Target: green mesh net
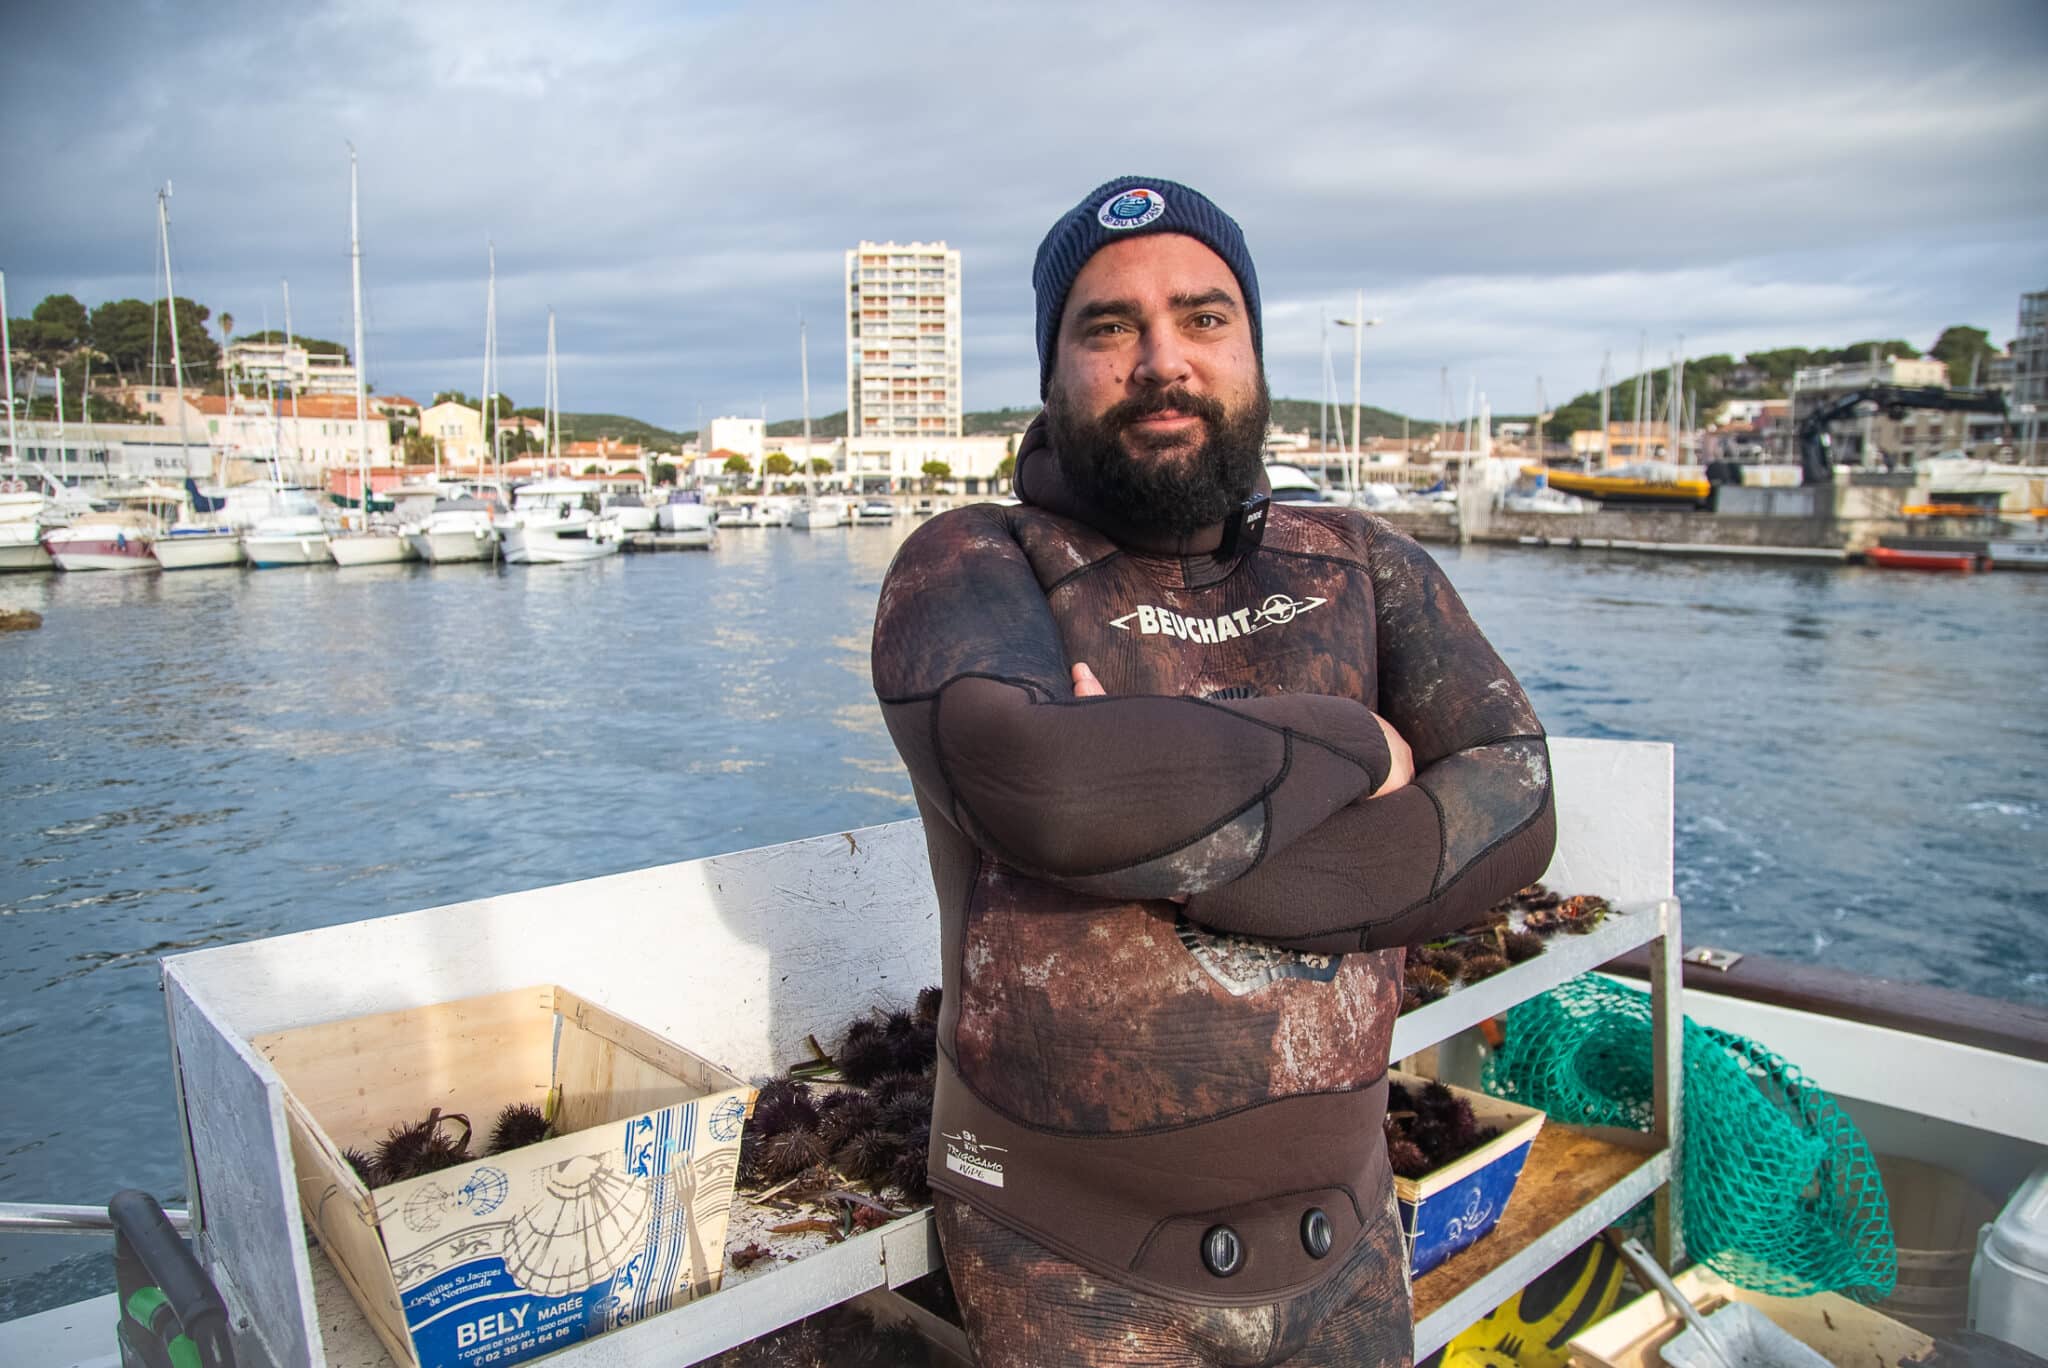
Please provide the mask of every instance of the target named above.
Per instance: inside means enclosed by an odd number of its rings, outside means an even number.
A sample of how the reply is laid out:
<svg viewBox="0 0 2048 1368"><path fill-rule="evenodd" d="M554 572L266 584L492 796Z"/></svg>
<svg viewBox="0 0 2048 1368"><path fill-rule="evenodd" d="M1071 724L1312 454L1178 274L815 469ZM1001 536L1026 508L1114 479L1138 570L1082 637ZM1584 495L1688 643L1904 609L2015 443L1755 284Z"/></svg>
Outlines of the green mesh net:
<svg viewBox="0 0 2048 1368"><path fill-rule="evenodd" d="M1856 1126L1826 1093L1803 1078L1795 1067L1751 1041L1687 1021L1683 1038L1684 1089L1679 1222L1688 1254L1740 1287L1787 1297L1831 1290L1868 1303L1890 1295L1896 1279L1896 1252L1886 1200L1875 1161ZM1504 1044L1486 1063L1483 1086L1498 1096L1538 1108L1562 1123L1650 1129L1652 1121L1652 1021L1649 994L1588 974L1510 1010Z"/></svg>

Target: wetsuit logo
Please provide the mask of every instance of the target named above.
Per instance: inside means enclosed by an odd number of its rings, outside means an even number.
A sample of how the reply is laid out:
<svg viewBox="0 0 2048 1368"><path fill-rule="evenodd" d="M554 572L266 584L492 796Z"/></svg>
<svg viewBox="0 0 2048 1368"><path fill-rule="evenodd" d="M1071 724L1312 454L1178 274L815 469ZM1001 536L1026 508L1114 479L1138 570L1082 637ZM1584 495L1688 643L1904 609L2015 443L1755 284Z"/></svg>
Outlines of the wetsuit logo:
<svg viewBox="0 0 2048 1368"><path fill-rule="evenodd" d="M1199 644L1211 644L1257 633L1270 627L1286 625L1300 615L1324 605L1329 600L1319 597L1296 599L1284 592L1268 596L1257 610L1245 609L1212 617L1192 617L1153 605L1140 605L1133 612L1111 620L1111 626L1145 635L1164 635Z"/></svg>
<svg viewBox="0 0 2048 1368"><path fill-rule="evenodd" d="M992 1156L1009 1152L1006 1148L981 1144L973 1132L964 1130L957 1134L942 1134L946 1144L945 1166L948 1170L982 1183L999 1188L1004 1186L1004 1164Z"/></svg>

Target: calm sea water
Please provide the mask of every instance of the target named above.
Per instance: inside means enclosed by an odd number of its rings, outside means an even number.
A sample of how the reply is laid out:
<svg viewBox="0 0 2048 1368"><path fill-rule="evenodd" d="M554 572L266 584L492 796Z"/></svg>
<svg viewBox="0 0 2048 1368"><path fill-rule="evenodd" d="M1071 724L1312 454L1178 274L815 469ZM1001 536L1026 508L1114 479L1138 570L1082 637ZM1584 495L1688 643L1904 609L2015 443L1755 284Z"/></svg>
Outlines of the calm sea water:
<svg viewBox="0 0 2048 1368"><path fill-rule="evenodd" d="M126 1185L184 1204L156 962L157 956L913 816L909 788L873 706L866 655L877 586L906 527L816 533L729 529L714 553L626 557L582 567L410 566L0 578L0 607L36 608L46 626L0 642L0 1201L99 1202ZM1671 740L1678 745L1678 878L1689 938L2048 1005L2048 575L1947 577L1584 552L1443 548L1437 554L1557 735ZM0 1318L98 1289L104 1247L0 1241Z"/></svg>

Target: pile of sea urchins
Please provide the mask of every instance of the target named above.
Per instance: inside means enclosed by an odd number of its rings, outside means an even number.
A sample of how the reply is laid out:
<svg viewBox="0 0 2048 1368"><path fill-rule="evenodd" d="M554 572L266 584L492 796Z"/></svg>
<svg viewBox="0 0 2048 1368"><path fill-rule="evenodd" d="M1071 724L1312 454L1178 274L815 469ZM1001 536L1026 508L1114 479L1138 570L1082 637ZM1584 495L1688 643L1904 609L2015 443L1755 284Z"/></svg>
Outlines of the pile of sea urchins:
<svg viewBox="0 0 2048 1368"><path fill-rule="evenodd" d="M1384 1126L1390 1166L1398 1177L1415 1179L1450 1163L1500 1134L1497 1127L1479 1125L1469 1101L1439 1082L1428 1082L1417 1090L1398 1083L1390 1084Z"/></svg>
<svg viewBox="0 0 2048 1368"><path fill-rule="evenodd" d="M1564 898L1537 882L1492 907L1482 919L1455 932L1407 950L1402 1012L1445 997L1457 983L1475 983L1543 953L1546 939L1560 931L1581 935L1597 926L1610 909L1606 901L1590 894ZM1517 930L1510 918L1519 912L1522 926Z"/></svg>
<svg viewBox="0 0 2048 1368"><path fill-rule="evenodd" d="M779 1078L761 1087L741 1144L740 1183L754 1189L785 1186L806 1194L838 1185L835 1173L876 1191L893 1187L911 1202L924 1203L931 1196L926 1174L941 990L934 986L919 993L915 1010L864 1017L848 1025L828 1069L811 1078Z"/></svg>
<svg viewBox="0 0 2048 1368"><path fill-rule="evenodd" d="M423 1121L393 1126L370 1155L349 1147L342 1154L367 1188L378 1188L552 1138L552 1126L539 1106L516 1102L503 1109L493 1127L487 1148L479 1153L471 1153L472 1130L467 1115L443 1112L435 1107Z"/></svg>

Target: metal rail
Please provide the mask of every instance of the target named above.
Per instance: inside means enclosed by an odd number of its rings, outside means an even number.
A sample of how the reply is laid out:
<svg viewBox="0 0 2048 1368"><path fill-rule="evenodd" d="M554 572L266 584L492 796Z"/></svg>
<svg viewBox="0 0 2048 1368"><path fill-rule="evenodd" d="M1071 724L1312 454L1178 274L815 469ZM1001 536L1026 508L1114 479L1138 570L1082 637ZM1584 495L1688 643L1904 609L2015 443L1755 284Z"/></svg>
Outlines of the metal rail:
<svg viewBox="0 0 2048 1368"><path fill-rule="evenodd" d="M113 1226L106 1207L43 1203L0 1203L0 1233L62 1234L112 1234ZM165 1213L173 1228L183 1235L190 1235L190 1224L188 1211L167 1208Z"/></svg>

